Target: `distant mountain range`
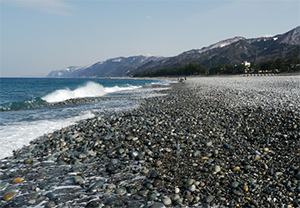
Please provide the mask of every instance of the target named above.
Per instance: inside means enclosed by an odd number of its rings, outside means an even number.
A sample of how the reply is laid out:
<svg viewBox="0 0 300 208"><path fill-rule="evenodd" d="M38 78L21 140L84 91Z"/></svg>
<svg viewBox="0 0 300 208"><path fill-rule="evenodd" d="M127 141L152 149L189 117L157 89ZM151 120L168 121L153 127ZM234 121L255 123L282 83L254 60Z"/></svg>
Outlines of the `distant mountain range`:
<svg viewBox="0 0 300 208"><path fill-rule="evenodd" d="M47 76L49 78L73 78L96 77L118 77L130 74L134 70L138 67L150 61L159 61L165 58L163 57L149 56L145 56L139 55L141 56L135 56L124 58L126 57L121 57L109 59L105 61L101 61L91 65L82 67L71 66L60 70L51 71Z"/></svg>
<svg viewBox="0 0 300 208"><path fill-rule="evenodd" d="M247 39L243 37L236 37L221 41L204 48L190 50L173 57L139 56L113 58L84 67L79 67L73 66L65 68L61 70L51 71L46 77L59 78L99 77L111 77L130 76L137 72L148 70L154 70L158 69L185 65L189 63L195 63L200 64L206 67L210 67L222 64L239 64L245 61L251 62L255 64L269 60L274 60L278 58L284 58L296 57L300 58L300 26L286 33L274 36Z"/></svg>

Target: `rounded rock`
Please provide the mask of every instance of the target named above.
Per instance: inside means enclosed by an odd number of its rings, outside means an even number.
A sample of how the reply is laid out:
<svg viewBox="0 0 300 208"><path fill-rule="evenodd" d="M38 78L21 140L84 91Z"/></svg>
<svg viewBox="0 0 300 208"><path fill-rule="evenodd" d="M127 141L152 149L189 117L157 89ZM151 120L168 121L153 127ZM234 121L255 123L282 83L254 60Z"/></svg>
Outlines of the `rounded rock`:
<svg viewBox="0 0 300 208"><path fill-rule="evenodd" d="M216 172L220 172L221 171L221 167L217 165L215 167L214 165L213 171Z"/></svg>
<svg viewBox="0 0 300 208"><path fill-rule="evenodd" d="M24 164L32 164L33 163L33 159L31 158L26 159L24 160Z"/></svg>
<svg viewBox="0 0 300 208"><path fill-rule="evenodd" d="M157 202L155 203L154 204L149 207L151 208L165 208L165 205L163 203Z"/></svg>
<svg viewBox="0 0 300 208"><path fill-rule="evenodd" d="M205 203L209 203L213 201L215 197L216 196L210 195L206 197L205 196L204 201Z"/></svg>
<svg viewBox="0 0 300 208"><path fill-rule="evenodd" d="M235 181L233 182L232 182L230 186L232 187L230 188L237 188L239 186L239 182Z"/></svg>
<svg viewBox="0 0 300 208"><path fill-rule="evenodd" d="M17 177L19 178L14 179L12 183L19 183L23 181L25 179L21 177Z"/></svg>
<svg viewBox="0 0 300 208"><path fill-rule="evenodd" d="M126 194L126 189L124 188L118 188L116 189L115 190L115 194L122 195Z"/></svg>
<svg viewBox="0 0 300 208"><path fill-rule="evenodd" d="M165 197L162 201L164 205L168 206L172 204L172 202L170 198L169 197Z"/></svg>
<svg viewBox="0 0 300 208"><path fill-rule="evenodd" d="M190 185L194 184L195 180L193 179L189 179L187 182L188 185Z"/></svg>
<svg viewBox="0 0 300 208"><path fill-rule="evenodd" d="M194 185L192 185L189 187L189 191L194 192L196 190L196 186Z"/></svg>
<svg viewBox="0 0 300 208"><path fill-rule="evenodd" d="M45 208L51 208L56 206L55 202L52 201L48 202L45 206Z"/></svg>
<svg viewBox="0 0 300 208"><path fill-rule="evenodd" d="M238 167L235 167L231 170L236 171L240 171L240 167L236 166Z"/></svg>
<svg viewBox="0 0 300 208"><path fill-rule="evenodd" d="M6 194L5 194L3 198L4 201L9 201L14 197L15 193L16 192L10 192Z"/></svg>
<svg viewBox="0 0 300 208"><path fill-rule="evenodd" d="M74 183L79 185L83 184L84 180L81 176L75 176L73 179Z"/></svg>
<svg viewBox="0 0 300 208"><path fill-rule="evenodd" d="M210 141L206 143L206 146L209 147L213 145L212 141Z"/></svg>

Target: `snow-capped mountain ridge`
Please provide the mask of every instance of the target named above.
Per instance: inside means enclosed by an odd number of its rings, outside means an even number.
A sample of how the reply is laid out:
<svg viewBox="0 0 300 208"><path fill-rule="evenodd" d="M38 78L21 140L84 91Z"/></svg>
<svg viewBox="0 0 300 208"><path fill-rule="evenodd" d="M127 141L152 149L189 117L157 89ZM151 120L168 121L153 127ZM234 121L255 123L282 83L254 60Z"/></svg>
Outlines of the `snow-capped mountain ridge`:
<svg viewBox="0 0 300 208"><path fill-rule="evenodd" d="M109 59L105 61L100 61L88 66L82 67L67 67L61 70L56 70L49 73L46 77L59 78L74 78L79 77L77 78L86 77L110 77L123 76L128 74L139 66L151 61L163 60L163 57L150 56L146 56L138 55L140 56L122 57L118 57Z"/></svg>
<svg viewBox="0 0 300 208"><path fill-rule="evenodd" d="M182 53L176 56L167 58L163 57L150 56L148 55L144 56L118 57L109 59L105 61L98 62L89 66L83 67L68 67L62 70L56 70L49 73L47 77L99 77L122 76L129 76L134 74L134 73L146 70L153 70L177 66L182 66L193 62L208 67L224 64L239 64L245 61L256 63L268 60L280 58L296 57L300 58L300 26L283 34L272 36L266 36L255 38L251 38L247 39L243 37L239 36L220 41L216 43L200 49L193 49Z"/></svg>
<svg viewBox="0 0 300 208"><path fill-rule="evenodd" d="M245 40L245 38L240 36L236 36L238 37L231 38L224 40L218 42L207 47L201 48L203 49L198 50L199 53L203 53L209 50L215 49L216 48L220 48L224 47L233 43L241 40Z"/></svg>

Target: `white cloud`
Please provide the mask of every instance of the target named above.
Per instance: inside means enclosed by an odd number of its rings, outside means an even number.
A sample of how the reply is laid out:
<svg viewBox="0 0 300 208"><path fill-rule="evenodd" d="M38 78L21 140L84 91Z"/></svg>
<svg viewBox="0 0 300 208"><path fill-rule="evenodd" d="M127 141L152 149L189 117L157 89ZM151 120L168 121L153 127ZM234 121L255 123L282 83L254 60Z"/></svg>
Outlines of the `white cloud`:
<svg viewBox="0 0 300 208"><path fill-rule="evenodd" d="M10 2L20 6L31 8L42 11L48 13L58 15L66 16L70 16L72 15L69 11L72 7L72 5L61 0L17 0L11 0Z"/></svg>
<svg viewBox="0 0 300 208"><path fill-rule="evenodd" d="M146 16L147 19L151 19L153 17L150 16Z"/></svg>

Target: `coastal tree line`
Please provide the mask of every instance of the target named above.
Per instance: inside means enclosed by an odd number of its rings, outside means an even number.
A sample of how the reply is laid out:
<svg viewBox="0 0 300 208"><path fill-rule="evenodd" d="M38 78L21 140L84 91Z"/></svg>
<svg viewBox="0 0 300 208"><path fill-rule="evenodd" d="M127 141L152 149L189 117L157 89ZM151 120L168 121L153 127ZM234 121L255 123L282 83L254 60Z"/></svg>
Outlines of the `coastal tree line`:
<svg viewBox="0 0 300 208"><path fill-rule="evenodd" d="M163 68L152 71L144 71L138 72L133 75L135 77L147 77L170 76L176 76L199 75L209 75L234 74L257 73L273 73L290 72L300 70L300 61L297 57L293 57L285 60L281 58L274 60L270 60L262 62L259 64L255 64L251 63L250 67L246 66L243 64L233 65L235 64L224 64L210 67L210 68L205 67L200 64L192 63L187 64L184 66L179 66L167 68Z"/></svg>

